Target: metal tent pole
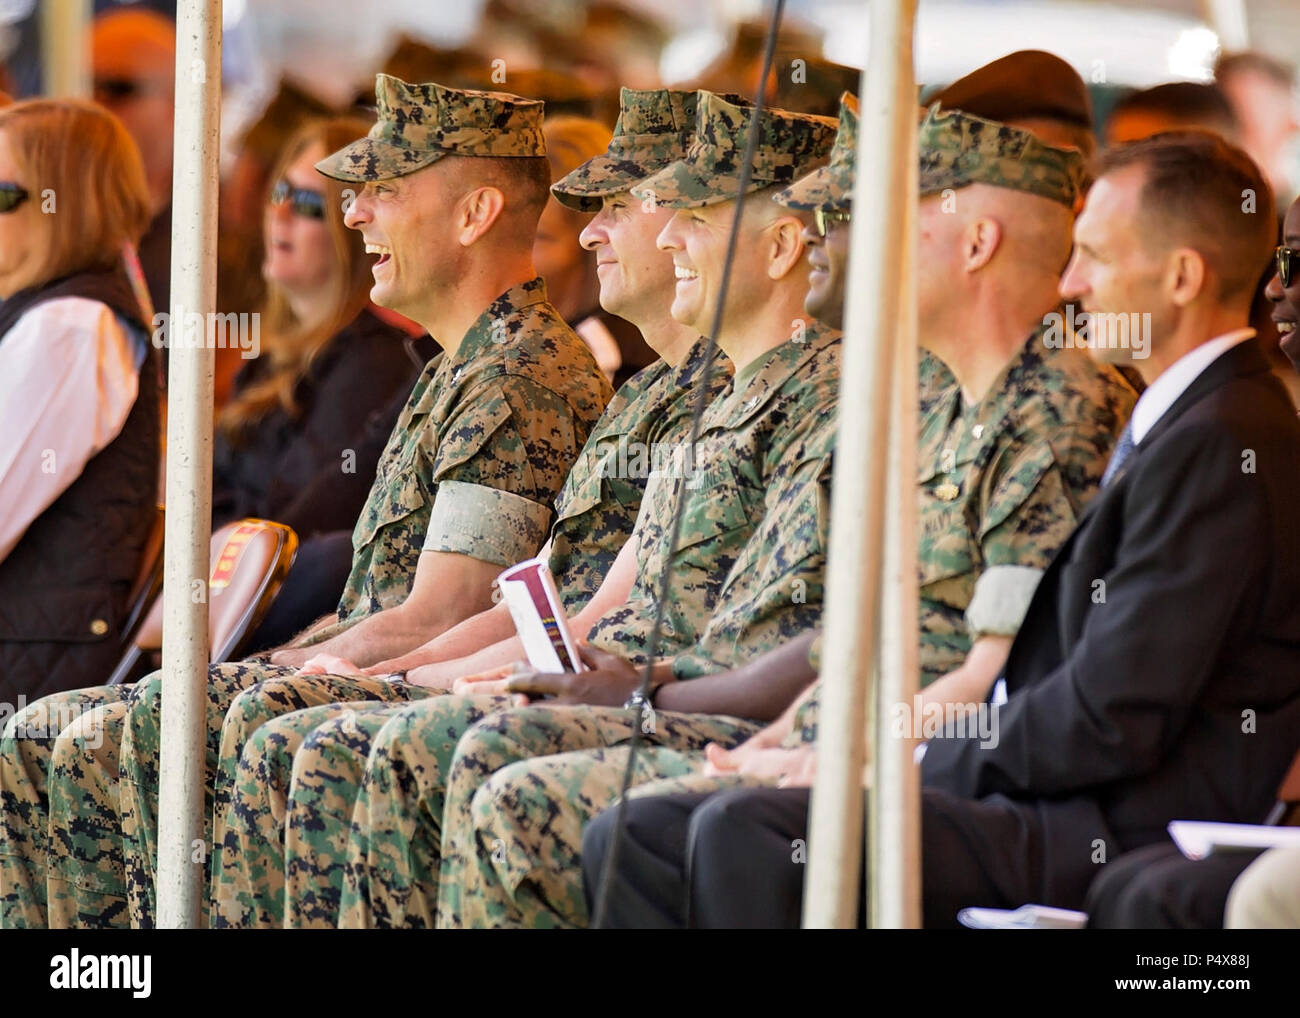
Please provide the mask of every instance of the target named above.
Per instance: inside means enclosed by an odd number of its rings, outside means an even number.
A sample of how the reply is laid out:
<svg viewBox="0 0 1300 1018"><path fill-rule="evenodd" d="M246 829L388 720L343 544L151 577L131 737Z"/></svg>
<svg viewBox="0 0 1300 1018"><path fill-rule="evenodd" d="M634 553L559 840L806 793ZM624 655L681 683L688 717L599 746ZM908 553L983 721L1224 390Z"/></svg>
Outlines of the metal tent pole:
<svg viewBox="0 0 1300 1018"><path fill-rule="evenodd" d="M92 0L44 0L41 6L40 25L43 70L42 89L45 96L63 98L89 98L91 94L90 28Z"/></svg>
<svg viewBox="0 0 1300 1018"><path fill-rule="evenodd" d="M899 292L887 488L879 663L871 703L870 743L873 747L873 789L869 805L867 866L869 925L873 928L921 928L920 806L919 768L914 764L915 727L903 733L895 729L895 708L902 708L901 720L915 720L913 698L919 688L917 477L917 312L915 282L918 174L916 119L908 116L901 124L900 149L908 154L906 190L897 197L907 215L900 251L902 281Z"/></svg>
<svg viewBox="0 0 1300 1018"><path fill-rule="evenodd" d="M214 359L212 328L215 301L222 15L222 0L179 0L177 23L175 143L170 317L166 334L170 344L165 551L165 584L157 922L160 928L192 928L199 923L201 895L205 893L204 795L205 715L208 654L207 580L209 568Z"/></svg>
<svg viewBox="0 0 1300 1018"><path fill-rule="evenodd" d="M851 927L858 921L863 824L862 769L867 756L864 744L870 675L878 654L881 599L898 595L893 589L882 590L884 533L887 510L887 464L898 470L904 457L889 458L889 437L897 336L903 299L903 249L909 222L906 195L911 175L903 142L917 117L912 68L912 40L917 0L876 0L871 4L869 53L860 88L860 122L846 293L845 333L826 598L826 632L822 660L823 685L817 745L817 776L811 802L803 920L805 927ZM911 478L896 481L894 491Z"/></svg>

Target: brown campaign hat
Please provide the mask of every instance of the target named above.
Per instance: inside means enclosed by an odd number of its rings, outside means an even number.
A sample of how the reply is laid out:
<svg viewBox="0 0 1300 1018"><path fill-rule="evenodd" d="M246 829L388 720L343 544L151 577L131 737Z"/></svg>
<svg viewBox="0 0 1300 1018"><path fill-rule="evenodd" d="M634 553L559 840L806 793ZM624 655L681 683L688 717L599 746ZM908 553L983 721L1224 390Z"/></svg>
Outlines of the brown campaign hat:
<svg viewBox="0 0 1300 1018"><path fill-rule="evenodd" d="M1021 50L985 64L931 96L926 105L937 102L945 109L959 109L991 120L1008 121L1039 117L1060 120L1089 128L1093 126L1092 103L1086 84L1070 64L1053 54L1039 50Z"/></svg>

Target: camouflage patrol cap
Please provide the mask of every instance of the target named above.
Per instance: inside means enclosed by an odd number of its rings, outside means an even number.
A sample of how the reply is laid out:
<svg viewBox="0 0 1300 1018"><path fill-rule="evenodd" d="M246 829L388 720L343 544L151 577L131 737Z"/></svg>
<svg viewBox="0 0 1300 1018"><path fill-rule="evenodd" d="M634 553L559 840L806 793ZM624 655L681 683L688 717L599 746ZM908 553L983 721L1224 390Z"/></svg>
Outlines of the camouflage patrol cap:
<svg viewBox="0 0 1300 1018"><path fill-rule="evenodd" d="M695 125L698 92L666 89L638 90L623 87L620 94L620 112L607 152L589 160L556 182L551 189L557 200L568 207L587 212L600 210L602 197L628 191L633 185L684 157Z"/></svg>
<svg viewBox="0 0 1300 1018"><path fill-rule="evenodd" d="M803 211L818 209L824 211L845 210L851 206L858 131L858 100L853 94L846 92L841 97L837 132L828 165L817 169L774 196L774 201L784 206Z"/></svg>
<svg viewBox="0 0 1300 1018"><path fill-rule="evenodd" d="M1058 148L1044 144L1028 131L953 110L942 111L936 103L927 112L919 128L920 192L923 196L976 183L983 183L1026 192L1073 207L1080 191L1084 173L1084 158L1077 150Z"/></svg>
<svg viewBox="0 0 1300 1018"><path fill-rule="evenodd" d="M740 198L741 162L753 117L754 107L702 89L699 94L695 135L684 157L631 189L637 198L652 197L657 204L675 208L698 207ZM772 185L788 184L825 162L834 139L836 122L830 118L775 109L763 109L759 122L759 133L747 194Z"/></svg>
<svg viewBox="0 0 1300 1018"><path fill-rule="evenodd" d="M454 89L434 83L412 84L382 73L376 78L378 120L367 135L315 164L319 172L337 180L360 182L388 179L412 173L450 155L477 157L526 157L546 155L542 130L543 102L498 92Z"/></svg>

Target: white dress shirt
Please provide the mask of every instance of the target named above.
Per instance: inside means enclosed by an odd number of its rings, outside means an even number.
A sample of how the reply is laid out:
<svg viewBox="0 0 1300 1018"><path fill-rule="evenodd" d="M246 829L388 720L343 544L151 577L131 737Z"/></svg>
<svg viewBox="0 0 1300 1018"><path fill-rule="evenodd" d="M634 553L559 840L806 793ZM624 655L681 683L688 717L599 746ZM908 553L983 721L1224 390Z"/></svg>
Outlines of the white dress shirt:
<svg viewBox="0 0 1300 1018"><path fill-rule="evenodd" d="M1224 353L1255 335L1255 329L1246 327L1216 337L1194 348L1172 364L1149 385L1139 398L1131 416L1130 430L1134 445L1139 444L1176 401L1207 368Z"/></svg>
<svg viewBox="0 0 1300 1018"><path fill-rule="evenodd" d="M130 338L123 324L105 304L79 296L49 300L24 313L0 341L0 563L11 552L31 524L78 478L89 460L113 441L121 431L138 394L138 372L146 350Z"/></svg>

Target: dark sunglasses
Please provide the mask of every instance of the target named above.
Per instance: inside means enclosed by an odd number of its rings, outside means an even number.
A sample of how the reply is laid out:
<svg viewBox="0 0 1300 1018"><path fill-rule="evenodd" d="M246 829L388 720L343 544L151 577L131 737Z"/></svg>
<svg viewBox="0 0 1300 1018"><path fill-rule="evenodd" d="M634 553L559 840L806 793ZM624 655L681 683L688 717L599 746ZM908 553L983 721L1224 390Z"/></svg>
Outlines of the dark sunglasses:
<svg viewBox="0 0 1300 1018"><path fill-rule="evenodd" d="M832 223L850 223L851 215L850 211L828 211L821 208L817 208L813 211L815 228L821 237L826 237Z"/></svg>
<svg viewBox="0 0 1300 1018"><path fill-rule="evenodd" d="M0 183L0 214L11 212L29 198L29 193L17 183Z"/></svg>
<svg viewBox="0 0 1300 1018"><path fill-rule="evenodd" d="M300 217L318 220L325 220L325 196L320 192L293 187L286 179L281 179L273 187L270 194L270 203L274 206L279 206L288 202L293 213Z"/></svg>
<svg viewBox="0 0 1300 1018"><path fill-rule="evenodd" d="M1284 288L1291 286L1293 258L1298 254L1297 250L1284 246L1278 246L1275 251L1276 268Z"/></svg>
<svg viewBox="0 0 1300 1018"><path fill-rule="evenodd" d="M126 78L96 78L93 84L93 88L96 99L101 102L119 102L131 99L150 90L146 83Z"/></svg>

